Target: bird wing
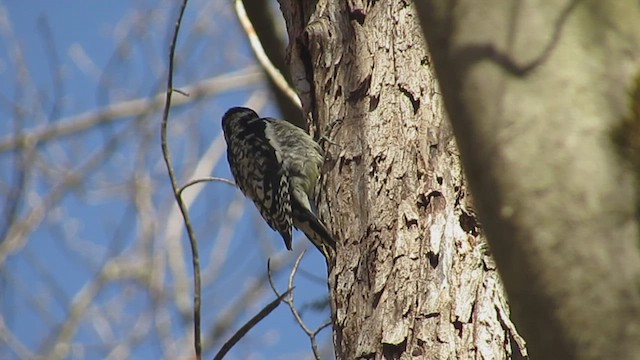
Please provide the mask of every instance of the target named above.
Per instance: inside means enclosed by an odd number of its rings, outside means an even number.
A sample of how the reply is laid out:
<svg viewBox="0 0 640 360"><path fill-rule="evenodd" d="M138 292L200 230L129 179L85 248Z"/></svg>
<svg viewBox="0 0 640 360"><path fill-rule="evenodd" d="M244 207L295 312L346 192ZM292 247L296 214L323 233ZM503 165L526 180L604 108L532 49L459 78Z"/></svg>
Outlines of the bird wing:
<svg viewBox="0 0 640 360"><path fill-rule="evenodd" d="M275 151L264 136L257 136L256 134L264 133L267 123L264 119L256 118L247 122L228 145L228 159L232 173L241 191L253 201L262 216L272 229L278 231L283 238L287 249L291 251L292 237L292 223L290 199L288 178L279 164ZM250 149L252 153L243 153Z"/></svg>

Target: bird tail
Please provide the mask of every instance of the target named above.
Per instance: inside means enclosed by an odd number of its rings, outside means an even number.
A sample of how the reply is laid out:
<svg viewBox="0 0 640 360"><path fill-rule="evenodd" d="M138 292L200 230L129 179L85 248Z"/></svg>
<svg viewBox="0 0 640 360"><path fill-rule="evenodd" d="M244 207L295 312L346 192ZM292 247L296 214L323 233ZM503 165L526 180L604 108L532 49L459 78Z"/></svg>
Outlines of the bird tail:
<svg viewBox="0 0 640 360"><path fill-rule="evenodd" d="M294 221L294 226L303 232L316 247L324 254L327 259L332 258L334 253L335 253L336 243L329 231L316 215L312 213L309 209L297 206L292 209Z"/></svg>

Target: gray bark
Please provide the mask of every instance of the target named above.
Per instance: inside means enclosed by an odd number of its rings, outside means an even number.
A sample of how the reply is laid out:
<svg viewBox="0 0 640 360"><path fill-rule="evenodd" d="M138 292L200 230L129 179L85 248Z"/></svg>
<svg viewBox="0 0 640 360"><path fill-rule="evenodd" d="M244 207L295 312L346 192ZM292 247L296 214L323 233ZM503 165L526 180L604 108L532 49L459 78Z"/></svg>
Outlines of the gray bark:
<svg viewBox="0 0 640 360"><path fill-rule="evenodd" d="M370 3L325 1L281 1L281 7L286 21L290 42L287 53L293 80L302 99L305 114L317 131L332 142L323 142L328 154L322 186L320 214L336 235L338 243L336 262L330 272L330 286L334 315L334 337L338 359L360 359L509 358L513 346L518 354L526 351L514 345L514 338L520 340L511 324L499 277L487 252L470 204L469 194L465 185L452 132L444 114L440 95L414 8L402 0Z"/></svg>

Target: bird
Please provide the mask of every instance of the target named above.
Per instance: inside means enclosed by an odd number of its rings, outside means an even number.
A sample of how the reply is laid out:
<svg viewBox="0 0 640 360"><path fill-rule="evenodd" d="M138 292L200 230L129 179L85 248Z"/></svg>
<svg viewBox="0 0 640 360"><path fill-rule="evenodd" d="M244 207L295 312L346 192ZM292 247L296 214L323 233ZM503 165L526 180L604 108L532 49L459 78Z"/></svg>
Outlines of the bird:
<svg viewBox="0 0 640 360"><path fill-rule="evenodd" d="M253 201L262 217L272 229L278 232L283 239L287 250L292 250L292 226L302 231L327 259L334 253L336 245L334 238L324 224L314 213L311 206L314 190L320 176L324 158L321 146L305 131L285 120L259 116L254 110L244 107L232 107L222 117L222 126L227 146L227 159L237 186L246 197Z"/></svg>

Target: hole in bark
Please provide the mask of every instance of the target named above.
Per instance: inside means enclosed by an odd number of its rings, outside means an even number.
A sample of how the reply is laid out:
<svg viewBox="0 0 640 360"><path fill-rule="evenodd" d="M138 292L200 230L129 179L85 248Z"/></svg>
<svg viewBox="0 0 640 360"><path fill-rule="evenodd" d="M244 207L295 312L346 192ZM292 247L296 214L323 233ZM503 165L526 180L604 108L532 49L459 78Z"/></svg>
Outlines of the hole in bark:
<svg viewBox="0 0 640 360"><path fill-rule="evenodd" d="M411 353L412 356L416 357L424 355L424 353L423 348L415 346Z"/></svg>
<svg viewBox="0 0 640 360"><path fill-rule="evenodd" d="M377 308L377 307L379 304L381 297L383 291L378 291L380 292L375 293L373 299L373 303L372 301L373 308Z"/></svg>
<svg viewBox="0 0 640 360"><path fill-rule="evenodd" d="M357 21L360 25L363 25L366 15L365 10L363 9L354 9L348 14L350 15L350 19L353 20Z"/></svg>
<svg viewBox="0 0 640 360"><path fill-rule="evenodd" d="M426 194L420 194L417 199L416 203L418 207L419 208L423 210L426 209L427 205L428 205L429 201L425 195Z"/></svg>
<svg viewBox="0 0 640 360"><path fill-rule="evenodd" d="M418 224L418 220L416 219L410 219L405 216L402 217L404 217L405 225L406 228L409 228L413 226L417 226Z"/></svg>
<svg viewBox="0 0 640 360"><path fill-rule="evenodd" d="M453 325L456 330L458 330L458 336L461 337L462 337L463 325L463 323L457 320L453 322Z"/></svg>
<svg viewBox="0 0 640 360"><path fill-rule="evenodd" d="M446 201L444 198L443 194L439 191L431 191L427 196L429 208L429 211L436 213L445 209L446 205Z"/></svg>
<svg viewBox="0 0 640 360"><path fill-rule="evenodd" d="M380 97L378 96L369 96L369 111L373 111L377 109L379 102Z"/></svg>
<svg viewBox="0 0 640 360"><path fill-rule="evenodd" d="M441 176L437 176L436 179L437 183L440 185L444 184L443 183L443 178Z"/></svg>
<svg viewBox="0 0 640 360"><path fill-rule="evenodd" d="M414 115L417 113L420 106L420 100L415 98L413 94L407 89L400 87L400 89L401 93L407 97L411 103L413 110Z"/></svg>
<svg viewBox="0 0 640 360"><path fill-rule="evenodd" d="M470 214L465 211L462 211L461 216L460 214L459 220L461 227L465 232L469 233L474 236L477 236L478 234L479 225L477 220L474 216Z"/></svg>
<svg viewBox="0 0 640 360"><path fill-rule="evenodd" d="M383 344L383 353L384 359L400 359L400 357L406 350L406 340L401 343L396 345L392 344Z"/></svg>
<svg viewBox="0 0 640 360"><path fill-rule="evenodd" d="M429 146L429 153L431 157L435 157L437 155L438 151L438 144L433 144Z"/></svg>
<svg viewBox="0 0 640 360"><path fill-rule="evenodd" d="M438 266L439 262L439 255L429 251L427 254L431 267L435 269Z"/></svg>
<svg viewBox="0 0 640 360"><path fill-rule="evenodd" d="M432 191L426 196L427 200L426 205L430 204L434 199L438 200L435 198L441 197L443 196L441 192L439 191Z"/></svg>

